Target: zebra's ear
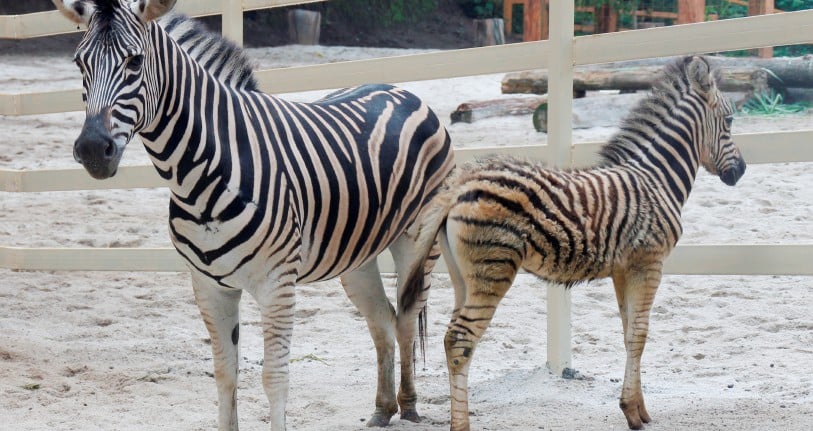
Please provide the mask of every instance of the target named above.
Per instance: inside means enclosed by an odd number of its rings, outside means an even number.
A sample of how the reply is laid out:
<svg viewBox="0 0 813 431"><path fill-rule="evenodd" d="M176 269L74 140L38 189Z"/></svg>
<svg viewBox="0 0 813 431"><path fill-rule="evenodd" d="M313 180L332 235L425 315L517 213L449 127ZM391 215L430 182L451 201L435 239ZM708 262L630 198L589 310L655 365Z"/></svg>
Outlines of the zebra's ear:
<svg viewBox="0 0 813 431"><path fill-rule="evenodd" d="M698 90L704 93L711 91L715 84L714 78L711 72L710 66L704 58L699 56L694 56L689 59L686 69L690 84Z"/></svg>
<svg viewBox="0 0 813 431"><path fill-rule="evenodd" d="M52 0L57 9L67 18L74 23L79 24L87 25L95 12L95 2L88 0Z"/></svg>
<svg viewBox="0 0 813 431"><path fill-rule="evenodd" d="M164 15L174 7L176 0L133 0L130 4L130 9L145 23L156 19Z"/></svg>

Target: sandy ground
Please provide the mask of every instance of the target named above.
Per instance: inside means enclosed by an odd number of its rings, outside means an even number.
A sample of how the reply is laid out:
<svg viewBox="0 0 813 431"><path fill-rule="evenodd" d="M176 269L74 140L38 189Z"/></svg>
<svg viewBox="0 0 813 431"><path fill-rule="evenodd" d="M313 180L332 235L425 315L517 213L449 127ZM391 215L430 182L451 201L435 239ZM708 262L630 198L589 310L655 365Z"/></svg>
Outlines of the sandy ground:
<svg viewBox="0 0 813 431"><path fill-rule="evenodd" d="M216 428L216 397L207 335L194 302L187 273L35 272L0 270L0 430L206 430ZM813 430L813 277L666 276L655 302L648 345L643 360L644 394L654 420L647 430ZM475 357L469 379L473 428L484 430L624 430L627 424L617 406L625 358L613 291L607 281L578 286L573 293L573 364L583 377L566 381L549 373L545 365L545 284L523 275L502 304ZM287 411L289 430L361 430L373 409L376 358L364 323L335 280L300 287L290 370L291 388ZM106 191L25 194L0 193L0 244L21 246L167 247L167 190L112 190ZM729 188L703 172L685 209L684 243L813 243L813 163L752 165L737 187ZM0 167L31 169L75 166L70 150L84 117L81 112L27 117L0 117ZM430 299L429 338L426 362L418 366L417 381L422 424L394 420L389 429L431 431L448 429L448 390L442 340L452 304L452 290L446 277L438 275ZM241 378L238 392L241 427L245 430L267 429L267 403L260 384L261 342L258 312L248 296L243 302ZM0 55L0 92L9 93L78 87L81 81L68 52L58 57ZM402 84L429 102L444 120L461 101L499 97L499 74L474 77ZM456 146L537 144L546 136L533 131L529 117L508 117L448 126ZM249 51L261 68L405 54L404 50L292 46ZM813 126L813 114L770 118L735 119L735 132L807 129ZM149 162L139 142L128 147L124 165ZM612 128L576 130L576 141L605 139ZM313 100L325 91L286 95L293 100ZM393 278L385 279L392 292Z"/></svg>

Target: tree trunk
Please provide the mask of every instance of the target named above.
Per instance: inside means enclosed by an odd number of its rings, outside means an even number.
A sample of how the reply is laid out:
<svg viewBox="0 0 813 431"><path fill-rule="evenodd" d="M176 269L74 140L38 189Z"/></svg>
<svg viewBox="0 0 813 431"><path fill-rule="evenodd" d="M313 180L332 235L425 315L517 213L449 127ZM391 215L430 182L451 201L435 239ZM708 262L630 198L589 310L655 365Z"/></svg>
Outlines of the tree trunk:
<svg viewBox="0 0 813 431"><path fill-rule="evenodd" d="M288 11L287 17L290 42L294 44L311 45L315 45L319 44L321 16L319 12L300 9L294 9Z"/></svg>

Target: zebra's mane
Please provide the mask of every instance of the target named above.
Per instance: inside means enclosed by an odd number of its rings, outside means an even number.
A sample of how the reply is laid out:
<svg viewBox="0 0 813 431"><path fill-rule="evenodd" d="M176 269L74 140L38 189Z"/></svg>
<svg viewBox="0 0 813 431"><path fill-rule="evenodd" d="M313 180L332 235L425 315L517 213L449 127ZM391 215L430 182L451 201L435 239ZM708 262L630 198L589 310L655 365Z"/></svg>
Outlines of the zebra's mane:
<svg viewBox="0 0 813 431"><path fill-rule="evenodd" d="M251 62L243 50L232 42L218 34L208 30L201 24L182 14L171 12L158 20L158 24L196 61L220 81L234 88L252 91L258 90L258 85L254 76Z"/></svg>
<svg viewBox="0 0 813 431"><path fill-rule="evenodd" d="M653 83L650 95L639 102L621 122L620 128L598 152L604 164L615 164L622 163L640 151L642 145L650 145L650 140L646 138L652 130L651 123L656 123L672 115L677 104L688 94L696 90L691 87L688 67L694 57L689 56L676 59L666 65L660 75ZM713 70L711 74L712 83L718 80L717 70Z"/></svg>

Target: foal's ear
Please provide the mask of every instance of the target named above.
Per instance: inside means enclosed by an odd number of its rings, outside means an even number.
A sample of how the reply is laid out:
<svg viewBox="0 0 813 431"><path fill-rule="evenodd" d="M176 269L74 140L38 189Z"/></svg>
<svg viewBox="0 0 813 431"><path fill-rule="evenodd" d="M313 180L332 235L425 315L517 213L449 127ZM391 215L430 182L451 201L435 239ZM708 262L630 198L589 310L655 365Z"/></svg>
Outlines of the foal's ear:
<svg viewBox="0 0 813 431"><path fill-rule="evenodd" d="M696 89L704 93L708 93L715 85L715 79L711 71L710 65L708 63L703 57L698 56L694 56L685 60L688 62L686 69L690 84Z"/></svg>
<svg viewBox="0 0 813 431"><path fill-rule="evenodd" d="M145 23L156 19L164 15L174 7L176 0L135 0L130 3L130 9Z"/></svg>
<svg viewBox="0 0 813 431"><path fill-rule="evenodd" d="M90 0L52 0L57 9L66 17L71 21L77 24L87 25L89 22L95 11L95 3Z"/></svg>

